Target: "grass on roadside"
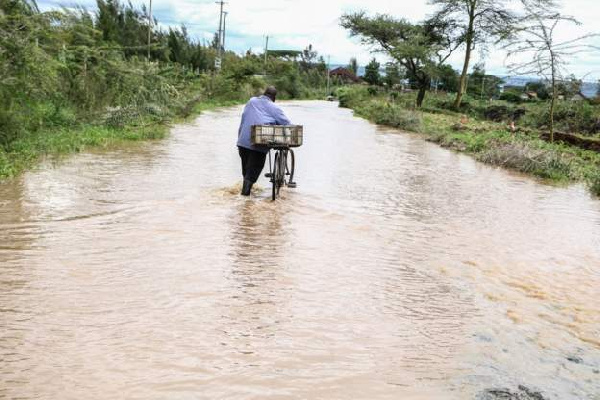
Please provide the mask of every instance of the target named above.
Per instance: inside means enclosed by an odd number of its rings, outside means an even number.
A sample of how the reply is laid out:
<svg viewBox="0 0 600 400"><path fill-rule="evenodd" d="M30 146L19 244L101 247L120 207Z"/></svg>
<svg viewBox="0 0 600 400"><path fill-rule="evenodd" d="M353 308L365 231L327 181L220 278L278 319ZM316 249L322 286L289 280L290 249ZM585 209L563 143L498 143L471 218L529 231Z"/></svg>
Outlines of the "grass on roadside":
<svg viewBox="0 0 600 400"><path fill-rule="evenodd" d="M103 126L87 125L76 127L55 129L51 131L40 131L28 134L11 143L7 150L0 148L0 178L5 178L15 176L23 171L32 167L38 162L41 157L50 155L54 156L80 152L89 147L107 148L117 145L121 142L164 138L169 126L162 124L152 124L144 126L116 128Z"/></svg>

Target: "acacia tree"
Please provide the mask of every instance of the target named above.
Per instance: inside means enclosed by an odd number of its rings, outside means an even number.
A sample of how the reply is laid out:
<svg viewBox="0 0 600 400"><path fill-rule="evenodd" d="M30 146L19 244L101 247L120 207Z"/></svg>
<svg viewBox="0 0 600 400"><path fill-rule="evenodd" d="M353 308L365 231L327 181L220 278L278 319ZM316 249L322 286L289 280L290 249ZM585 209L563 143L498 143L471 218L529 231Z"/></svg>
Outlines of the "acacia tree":
<svg viewBox="0 0 600 400"><path fill-rule="evenodd" d="M352 14L344 14L341 18L341 26L349 30L351 35L360 37L362 43L371 46L375 52L385 52L405 69L407 78L414 83L418 90L416 104L418 108L422 105L426 92L430 87L432 74L442 65L458 46L452 41L449 34L452 30L450 24L444 21L434 21L422 24L413 24L404 19L396 19L388 15L377 15L373 17L367 17L363 11Z"/></svg>
<svg viewBox="0 0 600 400"><path fill-rule="evenodd" d="M507 9L507 5L514 0L430 0L429 3L439 7L430 21L435 24L439 24L443 21L454 28L456 33L455 40L465 45L464 61L454 104L454 108L459 108L467 85L467 78L471 56L477 45L485 46L491 37L506 37L516 18L515 14Z"/></svg>
<svg viewBox="0 0 600 400"><path fill-rule="evenodd" d="M551 91L551 98L549 114L550 142L554 140L554 113L561 77L565 70L568 58L582 52L599 48L588 44L584 40L599 36L595 34L589 34L565 41L556 41L555 32L561 23L570 23L580 25L578 21L572 17L561 15L557 10L555 1L535 0L520 0L525 10L525 15L520 19L516 37L504 46L507 51L507 61L517 56L522 57L527 54L532 57L526 61L509 62L507 66L510 72L521 75L529 75L533 74L544 77L550 83Z"/></svg>

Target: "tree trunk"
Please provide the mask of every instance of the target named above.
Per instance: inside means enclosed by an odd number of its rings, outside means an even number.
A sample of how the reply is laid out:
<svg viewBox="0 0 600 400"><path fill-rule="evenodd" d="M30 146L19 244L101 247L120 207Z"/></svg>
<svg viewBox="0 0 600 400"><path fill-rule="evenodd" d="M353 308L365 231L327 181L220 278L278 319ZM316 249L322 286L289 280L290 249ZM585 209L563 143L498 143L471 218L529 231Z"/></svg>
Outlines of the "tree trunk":
<svg viewBox="0 0 600 400"><path fill-rule="evenodd" d="M465 57L458 90L456 98L454 104L454 109L459 109L461 104L462 98L466 90L466 84L469 64L472 50L474 35L474 6L469 13L469 24L466 36L466 48Z"/></svg>
<svg viewBox="0 0 600 400"><path fill-rule="evenodd" d="M554 55L551 51L552 75L552 96L550 108L550 142L554 142L554 115L555 105L557 97L556 80L556 73L554 61Z"/></svg>
<svg viewBox="0 0 600 400"><path fill-rule="evenodd" d="M419 108L421 108L422 104L423 103L427 88L422 86L419 89L416 102L416 106Z"/></svg>

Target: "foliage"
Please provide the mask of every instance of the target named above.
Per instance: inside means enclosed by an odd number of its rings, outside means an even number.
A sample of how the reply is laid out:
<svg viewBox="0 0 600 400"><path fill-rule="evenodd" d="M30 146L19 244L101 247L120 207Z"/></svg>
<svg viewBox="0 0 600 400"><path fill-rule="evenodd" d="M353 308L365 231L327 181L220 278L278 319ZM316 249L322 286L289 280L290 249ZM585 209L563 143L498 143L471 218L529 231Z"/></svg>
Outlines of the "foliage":
<svg viewBox="0 0 600 400"><path fill-rule="evenodd" d="M516 18L515 14L507 6L513 0L429 0L430 4L437 6L437 10L430 20L433 25L445 24L449 27L452 34L452 41L458 44L464 44L466 48L462 72L454 105L459 108L463 95L467 89L466 79L472 52L477 46L484 47L491 37L504 38L509 37L511 30ZM535 0L543 3L547 0Z"/></svg>
<svg viewBox="0 0 600 400"><path fill-rule="evenodd" d="M570 175L570 163L568 159L556 151L543 149L538 149L534 148L525 142L512 142L491 148L479 155L478 159L489 164L497 165L527 173L533 174L543 178L559 180Z"/></svg>
<svg viewBox="0 0 600 400"><path fill-rule="evenodd" d="M486 75L483 64L476 64L473 68L468 81L467 93L475 97L482 99L488 99L493 98L499 95L500 91L499 87L503 80L493 75Z"/></svg>
<svg viewBox="0 0 600 400"><path fill-rule="evenodd" d="M366 82L372 85L378 85L381 83L381 79L379 71L380 64L374 57L365 67L365 74L363 78Z"/></svg>
<svg viewBox="0 0 600 400"><path fill-rule="evenodd" d="M457 71L447 64L443 64L437 68L434 75L437 80L438 89L443 90L449 92L456 92L458 88L459 80L459 75Z"/></svg>
<svg viewBox="0 0 600 400"><path fill-rule="evenodd" d="M484 109L483 116L488 120L497 122L508 121L518 121L522 116L526 114L526 110L523 108L515 108L500 104L498 105L491 105Z"/></svg>
<svg viewBox="0 0 600 400"><path fill-rule="evenodd" d="M355 75L359 74L358 73L358 63L356 58L354 57L353 56L350 60L348 67L347 67L349 71L350 71Z"/></svg>
<svg viewBox="0 0 600 400"><path fill-rule="evenodd" d="M528 82L525 86L525 91L528 92L535 92L537 95L538 99L542 100L546 100L549 99L550 95L546 83L542 82L543 81L539 81L537 82Z"/></svg>
<svg viewBox="0 0 600 400"><path fill-rule="evenodd" d="M15 174L35 160L40 153L66 150L77 151L87 144L98 144L102 135L123 139L137 138L139 131L162 131L161 126L176 118L187 116L198 110L197 104L226 104L243 102L263 89L268 83L281 85L280 96L289 98L324 95L326 69L323 59L309 46L312 58L305 71L299 71L298 63L282 57L271 57L268 61L269 82L255 75L265 68L263 58L249 53L243 58L231 52L224 53L222 74L214 75L215 50L190 38L185 27L161 30L155 20L150 31L150 46L148 46L148 23L145 9L138 10L130 3L122 3L118 0L98 0L95 13L79 8L40 13L32 0L0 0L0 176Z"/></svg>
<svg viewBox="0 0 600 400"><path fill-rule="evenodd" d="M519 90L514 88L510 88L510 89L505 90L499 97L500 100L504 100L513 103L521 103L524 101L521 97L523 93L523 92Z"/></svg>
<svg viewBox="0 0 600 400"><path fill-rule="evenodd" d="M590 179L590 191L597 196L600 196L600 169L598 169L592 176Z"/></svg>
<svg viewBox="0 0 600 400"><path fill-rule="evenodd" d="M419 92L416 102L418 107L422 105L426 92L430 87L432 74L436 68L444 63L456 47L451 45L447 32L449 25L444 22L433 21L429 23L419 24L413 24L404 19L396 19L388 15L377 15L373 17L368 17L362 12L351 14L344 14L341 19L341 26L349 30L352 36L359 36L363 44L375 46L377 50L386 53L405 69L407 78L416 86Z"/></svg>
<svg viewBox="0 0 600 400"><path fill-rule="evenodd" d="M558 101L554 113L554 121L558 130L568 132L573 132L590 135L596 134L600 132L600 107L583 102ZM527 117L527 124L533 127L543 129L547 127L550 118L549 114L550 110L545 104L537 105L531 107L532 112Z"/></svg>
<svg viewBox="0 0 600 400"><path fill-rule="evenodd" d="M400 84L402 80L402 76L399 68L397 64L392 62L387 62L385 68L385 75L383 78L383 83L389 88L387 89L392 89L396 86Z"/></svg>
<svg viewBox="0 0 600 400"><path fill-rule="evenodd" d="M302 52L300 55L300 69L305 72L307 72L315 67L316 62L318 53L313 48L312 44L309 44Z"/></svg>
<svg viewBox="0 0 600 400"><path fill-rule="evenodd" d="M549 108L549 118L550 140L554 141L554 112L559 92L580 91L581 82L573 77L567 86L559 88L559 79L567 62L568 57L595 48L584 41L597 35L585 35L577 38L560 41L556 39L556 29L564 22L579 24L574 18L561 15L553 1L533 0L520 0L527 14L519 21L518 36L506 44L504 48L508 51L508 60L515 56L521 57L528 54L532 57L528 61L522 62L517 61L509 64L509 68L512 73L523 74L533 74L544 77L551 84L551 100Z"/></svg>

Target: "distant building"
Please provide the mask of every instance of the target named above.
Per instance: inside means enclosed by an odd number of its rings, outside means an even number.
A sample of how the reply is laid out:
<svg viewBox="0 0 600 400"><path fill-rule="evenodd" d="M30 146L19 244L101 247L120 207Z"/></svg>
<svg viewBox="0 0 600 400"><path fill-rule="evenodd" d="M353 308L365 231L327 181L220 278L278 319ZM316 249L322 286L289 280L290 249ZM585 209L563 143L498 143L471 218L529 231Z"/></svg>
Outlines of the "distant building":
<svg viewBox="0 0 600 400"><path fill-rule="evenodd" d="M336 78L336 77L341 81L345 83L356 83L360 82L360 80L354 73L347 69L343 67L337 67L329 72L330 77L332 78Z"/></svg>

